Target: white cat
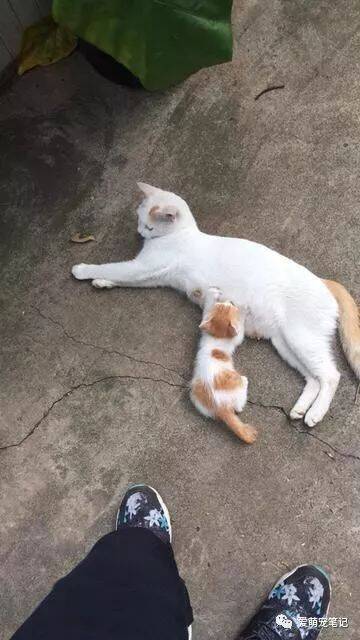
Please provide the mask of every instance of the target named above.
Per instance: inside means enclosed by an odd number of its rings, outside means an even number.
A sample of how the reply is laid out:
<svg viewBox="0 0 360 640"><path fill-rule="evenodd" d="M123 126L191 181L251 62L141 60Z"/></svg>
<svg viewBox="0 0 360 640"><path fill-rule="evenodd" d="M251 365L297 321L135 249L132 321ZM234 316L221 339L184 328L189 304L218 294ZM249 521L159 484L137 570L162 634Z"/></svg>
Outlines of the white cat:
<svg viewBox="0 0 360 640"><path fill-rule="evenodd" d="M111 287L115 286L148 287L169 286L189 294L196 288L204 290L213 285L219 288L227 299L248 310L245 322L245 334L269 339L282 357L306 378L305 388L289 415L294 419L305 417L305 422L310 428L320 421L327 412L339 382L339 375L333 358L331 342L338 321L343 347L349 362L358 377L360 377L360 331L357 304L341 284L320 279L302 266L266 247L248 240L208 235L200 231L186 202L177 195L139 182L138 186L146 196L138 210L138 231L145 238L144 247L134 260L101 265L78 264L71 270L76 279L91 279L95 287Z"/></svg>
<svg viewBox="0 0 360 640"><path fill-rule="evenodd" d="M198 411L207 417L223 421L238 437L248 444L252 444L256 440L257 433L254 427L241 421L237 414L243 410L247 400L248 379L237 372L234 366L232 356L237 346L241 344L244 338L244 327L245 313L230 301L224 300L219 289L211 287L204 294L204 312L200 328L202 332L191 384L190 398Z"/></svg>

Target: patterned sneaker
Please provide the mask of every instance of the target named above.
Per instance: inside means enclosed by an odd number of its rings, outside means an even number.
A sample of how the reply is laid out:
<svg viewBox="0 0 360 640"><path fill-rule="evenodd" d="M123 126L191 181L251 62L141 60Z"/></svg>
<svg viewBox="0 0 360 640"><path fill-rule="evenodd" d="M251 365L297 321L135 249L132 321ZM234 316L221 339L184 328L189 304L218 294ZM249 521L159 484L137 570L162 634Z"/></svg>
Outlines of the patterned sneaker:
<svg viewBox="0 0 360 640"><path fill-rule="evenodd" d="M168 510L159 493L148 485L137 484L131 486L126 493L120 505L116 521L116 529L127 527L142 527L150 530L164 542L171 543L172 536L170 516Z"/></svg>
<svg viewBox="0 0 360 640"><path fill-rule="evenodd" d="M301 565L282 577L273 588L265 602L246 628L239 636L237 640L315 640L326 623L324 621L328 612L331 593L330 581L321 568L310 565Z"/></svg>

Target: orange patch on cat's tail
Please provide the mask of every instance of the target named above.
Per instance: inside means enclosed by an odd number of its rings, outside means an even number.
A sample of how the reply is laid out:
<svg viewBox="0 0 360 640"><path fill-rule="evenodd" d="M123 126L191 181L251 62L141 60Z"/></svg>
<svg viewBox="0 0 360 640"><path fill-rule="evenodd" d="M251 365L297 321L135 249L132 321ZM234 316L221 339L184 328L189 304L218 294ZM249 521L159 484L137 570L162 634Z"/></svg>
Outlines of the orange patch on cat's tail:
<svg viewBox="0 0 360 640"><path fill-rule="evenodd" d="M337 302L339 309L339 331L342 345L346 356L350 365L354 371L358 378L360 378L360 334L359 311L357 304L345 287L339 283L329 280L324 280L325 284L332 294Z"/></svg>
<svg viewBox="0 0 360 640"><path fill-rule="evenodd" d="M257 430L252 426L248 424L242 422L236 414L233 409L224 407L217 410L216 417L221 420L234 432L236 436L242 440L247 444L253 444L257 437Z"/></svg>

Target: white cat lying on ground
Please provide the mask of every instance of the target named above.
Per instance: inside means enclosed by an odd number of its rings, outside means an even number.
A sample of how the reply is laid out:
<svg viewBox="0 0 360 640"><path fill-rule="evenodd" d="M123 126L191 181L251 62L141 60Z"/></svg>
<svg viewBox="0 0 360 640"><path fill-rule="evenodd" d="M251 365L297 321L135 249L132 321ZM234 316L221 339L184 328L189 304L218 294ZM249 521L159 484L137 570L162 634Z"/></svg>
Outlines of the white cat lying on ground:
<svg viewBox="0 0 360 640"><path fill-rule="evenodd" d="M294 420L305 416L305 422L310 428L320 421L328 410L340 378L334 361L331 343L338 320L343 347L349 362L357 376L360 377L360 328L356 303L343 286L335 282L320 279L302 266L264 246L247 240L207 235L200 231L186 202L177 195L145 184L138 183L146 197L138 209L138 231L145 239L144 247L134 260L101 265L78 264L71 270L76 279L91 279L95 287L112 287L116 286L145 287L169 286L191 295L195 288L203 290L211 286L217 286L226 298L247 309L245 324L246 335L269 339L282 357L302 374L307 382L290 415Z"/></svg>

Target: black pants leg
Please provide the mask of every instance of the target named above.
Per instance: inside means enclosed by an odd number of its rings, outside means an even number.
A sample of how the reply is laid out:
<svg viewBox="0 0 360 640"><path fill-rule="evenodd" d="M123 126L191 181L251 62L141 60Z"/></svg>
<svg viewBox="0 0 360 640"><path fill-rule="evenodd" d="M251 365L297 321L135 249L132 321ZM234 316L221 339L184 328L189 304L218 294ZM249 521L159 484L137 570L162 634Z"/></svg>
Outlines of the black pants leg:
<svg viewBox="0 0 360 640"><path fill-rule="evenodd" d="M93 548L88 555L72 572L55 584L51 592L15 634L11 640L155 640L188 640L187 626L192 623L192 612L186 587L179 575L171 546L164 543L148 530L124 528L103 537Z"/></svg>

